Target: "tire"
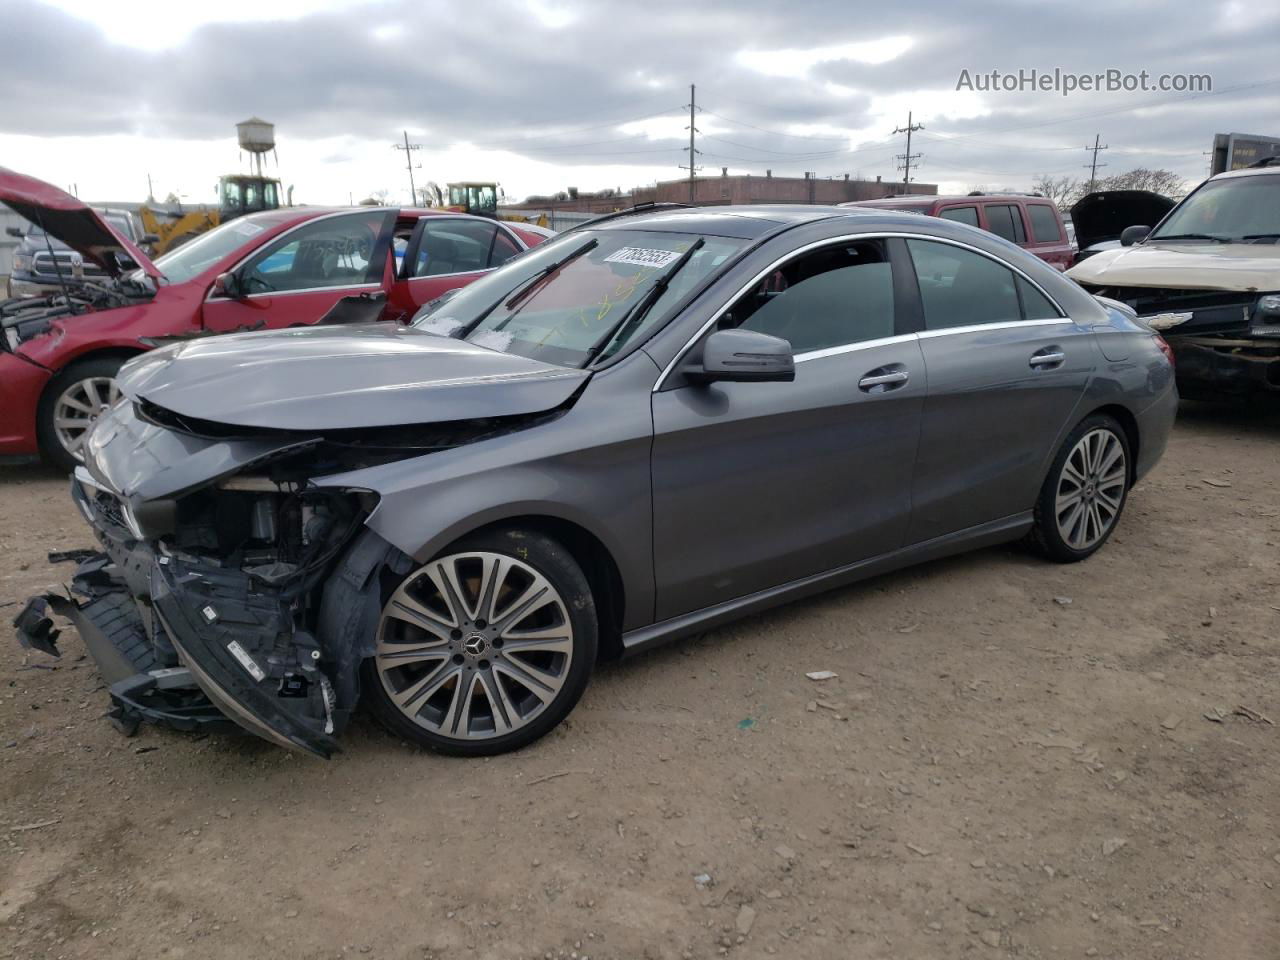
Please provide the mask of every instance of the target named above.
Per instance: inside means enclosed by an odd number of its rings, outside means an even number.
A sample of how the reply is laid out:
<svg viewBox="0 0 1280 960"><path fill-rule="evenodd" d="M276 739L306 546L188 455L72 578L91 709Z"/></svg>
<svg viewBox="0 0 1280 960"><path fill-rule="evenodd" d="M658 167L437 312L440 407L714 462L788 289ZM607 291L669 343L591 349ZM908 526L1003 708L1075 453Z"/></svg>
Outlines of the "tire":
<svg viewBox="0 0 1280 960"><path fill-rule="evenodd" d="M1094 414L1078 424L1066 438L1054 459L1036 502L1033 528L1027 539L1038 551L1051 560L1062 563L1078 562L1092 555L1108 540L1118 523L1127 499L1132 471L1130 446L1126 433L1116 420L1104 414Z"/></svg>
<svg viewBox="0 0 1280 960"><path fill-rule="evenodd" d="M68 473L81 463L77 445L68 446L68 438L82 442L96 418L119 396L113 381L126 358L115 355L90 358L73 363L53 377L42 394L37 411L37 440L42 455L48 463ZM66 424L72 419L83 420L83 427L71 427ZM99 399L96 410L91 410L94 396Z"/></svg>
<svg viewBox="0 0 1280 960"><path fill-rule="evenodd" d="M596 659L599 632L595 605L588 582L570 553L556 541L536 531L511 527L467 536L387 589L375 639L375 655L362 664L362 697L376 719L395 736L437 751L458 756L495 755L524 747L546 734L568 715L584 692Z"/></svg>

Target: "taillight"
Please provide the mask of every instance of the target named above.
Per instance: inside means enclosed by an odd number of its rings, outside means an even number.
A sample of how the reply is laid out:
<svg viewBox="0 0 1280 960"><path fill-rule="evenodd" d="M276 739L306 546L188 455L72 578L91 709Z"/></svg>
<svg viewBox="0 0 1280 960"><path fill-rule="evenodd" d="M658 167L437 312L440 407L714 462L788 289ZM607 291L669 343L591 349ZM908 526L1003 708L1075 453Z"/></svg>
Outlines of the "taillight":
<svg viewBox="0 0 1280 960"><path fill-rule="evenodd" d="M1160 334L1156 334L1151 337L1157 346L1169 362L1171 366L1175 366L1175 358L1172 349L1166 340Z"/></svg>

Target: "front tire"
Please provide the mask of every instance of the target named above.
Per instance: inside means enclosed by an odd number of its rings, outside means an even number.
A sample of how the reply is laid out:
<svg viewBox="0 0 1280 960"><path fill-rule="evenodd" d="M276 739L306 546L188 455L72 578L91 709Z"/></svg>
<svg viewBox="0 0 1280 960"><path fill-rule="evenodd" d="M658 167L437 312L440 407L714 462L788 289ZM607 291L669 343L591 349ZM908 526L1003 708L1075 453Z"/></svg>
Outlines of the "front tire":
<svg viewBox="0 0 1280 960"><path fill-rule="evenodd" d="M362 667L363 694L374 716L392 733L414 743L449 754L471 756L499 754L525 746L549 732L572 710L584 692L596 659L598 630L594 601L587 580L569 552L552 538L524 528L481 532L458 541L433 560L409 573L385 598L373 655Z"/></svg>
<svg viewBox="0 0 1280 960"><path fill-rule="evenodd" d="M42 456L52 465L69 473L83 461L82 445L90 430L100 415L116 402L120 395L115 379L126 358L106 356L86 359L73 363L50 380L41 398L37 411L37 439Z"/></svg>
<svg viewBox="0 0 1280 960"><path fill-rule="evenodd" d="M1078 424L1065 439L1051 466L1035 506L1033 528L1028 540L1046 557L1060 563L1078 562L1092 555L1107 541L1117 525L1129 490L1131 453L1127 436L1117 421L1105 414L1094 414Z"/></svg>

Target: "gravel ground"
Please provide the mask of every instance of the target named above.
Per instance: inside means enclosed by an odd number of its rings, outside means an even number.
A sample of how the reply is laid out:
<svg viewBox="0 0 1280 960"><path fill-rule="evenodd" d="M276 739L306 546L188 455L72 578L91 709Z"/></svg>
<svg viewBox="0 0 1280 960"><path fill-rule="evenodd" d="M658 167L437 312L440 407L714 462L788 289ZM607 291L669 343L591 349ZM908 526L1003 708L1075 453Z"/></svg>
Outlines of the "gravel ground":
<svg viewBox="0 0 1280 960"><path fill-rule="evenodd" d="M1134 494L1111 544L1084 565L1053 566L1011 547L943 561L796 604L602 670L568 723L530 750L486 761L452 760L414 751L359 719L333 762L292 755L250 738L189 737L149 728L125 740L102 719L106 698L71 629L59 664L0 642L0 957L708 958L1201 957L1280 958L1280 726L1277 668L1280 663L1280 417L1186 406L1164 462ZM0 467L0 602L18 599L70 573L45 562L46 551L89 544L60 479L39 466ZM838 678L815 684L805 671L832 669Z"/></svg>

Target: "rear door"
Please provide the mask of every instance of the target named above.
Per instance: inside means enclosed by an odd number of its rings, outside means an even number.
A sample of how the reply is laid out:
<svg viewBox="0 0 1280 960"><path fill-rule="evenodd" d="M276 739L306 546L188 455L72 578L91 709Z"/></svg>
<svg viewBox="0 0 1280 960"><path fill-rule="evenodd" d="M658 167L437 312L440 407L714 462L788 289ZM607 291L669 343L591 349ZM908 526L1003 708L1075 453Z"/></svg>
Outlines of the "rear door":
<svg viewBox="0 0 1280 960"><path fill-rule="evenodd" d="M1030 510L1060 435L1071 425L1096 361L1090 330L1076 325L1034 284L995 257L968 246L934 239L906 240L917 279L925 329L918 334L929 383L912 486L913 511L908 542L916 543Z"/></svg>
<svg viewBox="0 0 1280 960"><path fill-rule="evenodd" d="M666 619L894 550L903 543L910 511L910 483L926 383L919 345L897 314L903 280L911 279L889 254L901 240L859 239L827 242L765 270L719 317L717 327L750 329L788 339L795 352L795 382L696 384L682 380L677 369L653 396L654 438L652 468L657 618Z"/></svg>
<svg viewBox="0 0 1280 960"><path fill-rule="evenodd" d="M386 290L387 267L397 210L375 207L317 217L280 234L245 258L235 269L245 292L238 298L210 295L202 308L205 329L222 332L263 327L274 328L317 323L341 298L361 293L378 294Z"/></svg>
<svg viewBox="0 0 1280 960"><path fill-rule="evenodd" d="M525 246L501 223L480 218L431 216L420 218L406 246L391 295L391 302L400 319L407 321L424 304L453 289L464 286L522 252Z"/></svg>
<svg viewBox="0 0 1280 960"><path fill-rule="evenodd" d="M1017 203L1002 202L981 204L985 220L984 228L993 233L1020 246L1025 246L1027 242L1027 233L1021 209Z"/></svg>

